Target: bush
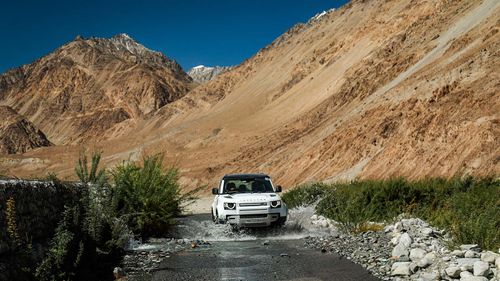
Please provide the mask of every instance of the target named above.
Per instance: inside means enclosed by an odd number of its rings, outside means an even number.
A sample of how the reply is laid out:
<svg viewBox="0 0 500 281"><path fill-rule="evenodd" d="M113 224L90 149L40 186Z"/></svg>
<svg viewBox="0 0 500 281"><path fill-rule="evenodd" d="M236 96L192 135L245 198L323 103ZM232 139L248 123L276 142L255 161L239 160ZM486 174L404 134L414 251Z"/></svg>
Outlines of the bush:
<svg viewBox="0 0 500 281"><path fill-rule="evenodd" d="M303 205L307 205L311 204L315 202L325 193L329 186L325 184L319 183L315 183L311 184L307 184L299 186L284 193L281 197L290 209L296 207Z"/></svg>
<svg viewBox="0 0 500 281"><path fill-rule="evenodd" d="M124 218L134 232L144 237L155 236L165 234L171 224L173 224L173 218L181 213L181 203L184 198L180 193L180 187L178 183L178 170L172 167L163 172L162 153L144 158L142 166L132 162L127 162L115 168L112 173L114 181L114 206L118 216Z"/></svg>
<svg viewBox="0 0 500 281"><path fill-rule="evenodd" d="M112 206L112 196L105 170L99 170L100 153L94 153L89 168L86 155L82 153L75 170L81 181L81 199L75 205L67 206L58 225L54 236L50 242L48 253L37 267L35 275L38 280L89 280L108 276L107 280L111 278L111 269L121 257L123 252L123 239L128 229L117 228L117 221L114 217Z"/></svg>
<svg viewBox="0 0 500 281"><path fill-rule="evenodd" d="M299 187L285 194L284 202L290 201L292 206L311 203L316 200L315 196L322 196L316 208L318 213L341 223L345 228L355 231L363 228L367 221L385 221L390 220L402 213L413 215L424 219L439 227L447 229L453 236L456 243L477 243L486 249L497 249L500 245L500 181L493 178L478 178L467 177L462 179L458 178L447 179L439 178L433 178L411 181L400 178L384 180L371 180L355 181L348 183L338 183L330 185L321 192L311 187Z"/></svg>

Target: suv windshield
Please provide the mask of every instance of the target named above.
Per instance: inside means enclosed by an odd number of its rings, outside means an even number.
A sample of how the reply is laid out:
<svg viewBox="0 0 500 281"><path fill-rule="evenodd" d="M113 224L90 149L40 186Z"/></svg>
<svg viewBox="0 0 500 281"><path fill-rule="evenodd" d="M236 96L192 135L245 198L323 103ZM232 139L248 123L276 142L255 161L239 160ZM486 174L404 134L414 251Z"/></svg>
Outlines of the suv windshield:
<svg viewBox="0 0 500 281"><path fill-rule="evenodd" d="M265 193L274 192L271 182L268 178L250 178L248 179L224 179L224 185L223 194L249 193Z"/></svg>

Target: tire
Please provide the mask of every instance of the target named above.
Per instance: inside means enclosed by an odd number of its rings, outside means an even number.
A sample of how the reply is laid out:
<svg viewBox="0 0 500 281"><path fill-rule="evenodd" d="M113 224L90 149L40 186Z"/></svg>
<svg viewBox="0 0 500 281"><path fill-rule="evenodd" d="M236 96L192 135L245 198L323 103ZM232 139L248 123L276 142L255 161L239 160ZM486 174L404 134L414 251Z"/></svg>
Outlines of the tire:
<svg viewBox="0 0 500 281"><path fill-rule="evenodd" d="M216 213L214 218L213 213L212 214L214 223L217 224L225 224L225 221L220 219L219 218L217 210L216 209Z"/></svg>
<svg viewBox="0 0 500 281"><path fill-rule="evenodd" d="M288 217L281 217L275 222L274 223L275 226L279 226L280 227L285 225L287 218Z"/></svg>

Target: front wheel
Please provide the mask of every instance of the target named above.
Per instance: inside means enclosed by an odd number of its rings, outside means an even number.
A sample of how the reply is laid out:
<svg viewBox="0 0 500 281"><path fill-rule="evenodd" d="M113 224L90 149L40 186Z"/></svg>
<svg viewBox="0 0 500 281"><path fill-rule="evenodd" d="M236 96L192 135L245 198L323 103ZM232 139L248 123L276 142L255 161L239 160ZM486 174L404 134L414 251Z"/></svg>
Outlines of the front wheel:
<svg viewBox="0 0 500 281"><path fill-rule="evenodd" d="M215 214L215 216L213 212L212 213L212 219L215 224L223 224L226 222L223 220L219 219L218 213L216 209Z"/></svg>
<svg viewBox="0 0 500 281"><path fill-rule="evenodd" d="M216 220L216 216L214 214L213 207L211 210L211 217L213 222L216 223L217 221Z"/></svg>
<svg viewBox="0 0 500 281"><path fill-rule="evenodd" d="M275 226L280 226L280 227L285 225L287 218L288 217L281 217L275 222L274 223Z"/></svg>

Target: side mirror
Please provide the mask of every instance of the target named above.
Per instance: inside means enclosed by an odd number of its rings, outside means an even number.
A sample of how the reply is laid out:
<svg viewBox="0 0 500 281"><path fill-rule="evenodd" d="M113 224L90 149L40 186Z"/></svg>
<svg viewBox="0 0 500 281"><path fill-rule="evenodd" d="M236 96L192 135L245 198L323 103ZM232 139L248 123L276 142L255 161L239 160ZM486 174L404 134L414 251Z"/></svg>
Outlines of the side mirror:
<svg viewBox="0 0 500 281"><path fill-rule="evenodd" d="M276 192L282 192L282 188L279 184L276 188Z"/></svg>
<svg viewBox="0 0 500 281"><path fill-rule="evenodd" d="M219 192L218 188L213 188L212 190L212 194L215 195L217 195Z"/></svg>

